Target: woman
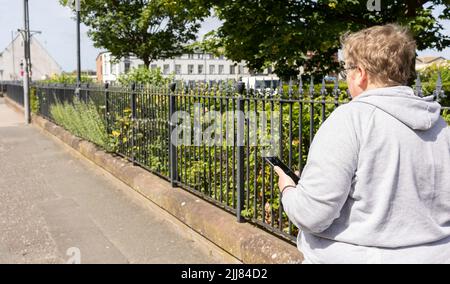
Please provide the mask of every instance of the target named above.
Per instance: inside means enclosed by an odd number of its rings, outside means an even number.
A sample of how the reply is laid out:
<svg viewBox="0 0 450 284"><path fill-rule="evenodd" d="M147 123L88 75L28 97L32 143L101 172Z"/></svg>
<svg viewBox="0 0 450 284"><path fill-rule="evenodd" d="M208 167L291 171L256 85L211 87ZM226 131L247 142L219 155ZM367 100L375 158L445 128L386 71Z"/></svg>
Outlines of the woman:
<svg viewBox="0 0 450 284"><path fill-rule="evenodd" d="M414 75L416 45L408 30L397 25L390 24L383 26L376 26L345 36L342 41L349 89L353 99L350 103L338 107L323 124L318 131L311 146L307 162L297 185L277 167L284 209L289 217L300 229L297 244L305 259L305 263L450 263L450 129L440 115L440 105L430 97L421 98L414 95L413 90L405 85Z"/></svg>

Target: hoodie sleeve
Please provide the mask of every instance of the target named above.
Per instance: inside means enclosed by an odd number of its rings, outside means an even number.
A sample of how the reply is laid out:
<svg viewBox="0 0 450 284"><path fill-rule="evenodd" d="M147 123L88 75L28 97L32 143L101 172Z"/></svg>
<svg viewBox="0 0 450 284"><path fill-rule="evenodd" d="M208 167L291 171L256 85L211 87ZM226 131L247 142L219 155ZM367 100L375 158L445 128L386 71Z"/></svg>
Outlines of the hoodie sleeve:
<svg viewBox="0 0 450 284"><path fill-rule="evenodd" d="M306 164L301 174L300 180L296 188L288 189L283 193L282 202L285 212L293 223L303 230L313 233L321 233L331 225L334 219L338 218L341 210L349 194L353 177L357 167L359 146L357 138L351 117L351 108L347 104L337 108L321 126L315 136L311 145Z"/></svg>

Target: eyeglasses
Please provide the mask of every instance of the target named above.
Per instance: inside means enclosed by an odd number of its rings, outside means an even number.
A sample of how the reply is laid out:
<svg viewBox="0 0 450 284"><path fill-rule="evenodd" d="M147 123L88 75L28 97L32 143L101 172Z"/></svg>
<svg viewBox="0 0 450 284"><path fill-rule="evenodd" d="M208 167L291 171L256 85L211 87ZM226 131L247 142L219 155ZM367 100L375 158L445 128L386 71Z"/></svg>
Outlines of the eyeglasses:
<svg viewBox="0 0 450 284"><path fill-rule="evenodd" d="M347 75L349 70L357 69L359 67L355 65L351 65L351 66L342 69L339 74L343 80L346 80L347 79Z"/></svg>

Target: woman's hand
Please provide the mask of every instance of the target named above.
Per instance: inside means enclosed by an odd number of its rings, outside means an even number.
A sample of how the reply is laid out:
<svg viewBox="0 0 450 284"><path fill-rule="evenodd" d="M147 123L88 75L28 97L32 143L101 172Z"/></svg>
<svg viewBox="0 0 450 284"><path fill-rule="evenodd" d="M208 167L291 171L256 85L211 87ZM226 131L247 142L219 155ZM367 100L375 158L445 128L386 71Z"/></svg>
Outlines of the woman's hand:
<svg viewBox="0 0 450 284"><path fill-rule="evenodd" d="M292 179L279 167L277 166L273 168L278 175L279 177L278 185L281 193L286 187L287 186L291 186L296 187L296 185ZM298 171L296 171L297 176L298 175Z"/></svg>

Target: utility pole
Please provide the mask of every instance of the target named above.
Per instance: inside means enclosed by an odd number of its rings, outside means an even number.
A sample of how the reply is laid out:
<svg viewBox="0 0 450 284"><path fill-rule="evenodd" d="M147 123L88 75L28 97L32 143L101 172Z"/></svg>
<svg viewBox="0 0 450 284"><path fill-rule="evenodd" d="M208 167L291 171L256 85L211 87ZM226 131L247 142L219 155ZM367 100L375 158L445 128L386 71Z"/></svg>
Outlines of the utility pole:
<svg viewBox="0 0 450 284"><path fill-rule="evenodd" d="M77 80L76 95L80 95L81 81L81 64L80 45L80 0L74 0L76 1L75 5L77 22L76 26L77 34Z"/></svg>
<svg viewBox="0 0 450 284"><path fill-rule="evenodd" d="M24 31L23 35L24 45L24 53L25 61L24 63L25 67L23 80L24 96L24 106L25 120L25 124L30 124L31 120L31 114L29 99L29 69L30 65L29 56L30 55L29 48L30 50L29 41L30 38L29 25L28 0L24 0Z"/></svg>

